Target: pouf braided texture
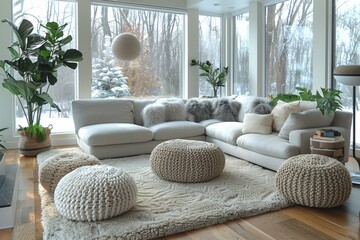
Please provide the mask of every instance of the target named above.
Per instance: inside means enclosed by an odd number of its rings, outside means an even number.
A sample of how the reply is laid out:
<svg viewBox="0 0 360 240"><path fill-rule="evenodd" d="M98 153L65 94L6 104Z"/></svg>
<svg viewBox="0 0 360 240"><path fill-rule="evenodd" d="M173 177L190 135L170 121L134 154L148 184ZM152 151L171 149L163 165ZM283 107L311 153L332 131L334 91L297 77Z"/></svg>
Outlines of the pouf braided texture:
<svg viewBox="0 0 360 240"><path fill-rule="evenodd" d="M155 147L150 156L150 166L154 173L160 177L166 180L178 182L201 182L210 180L220 175L224 169L225 161L225 157L223 152L219 147L214 144L201 141L176 139L164 142Z"/></svg>
<svg viewBox="0 0 360 240"><path fill-rule="evenodd" d="M72 172L63 177L56 188L54 196L54 201L58 212L66 218L78 221L89 221L87 222L102 220L117 216L129 210L136 204L137 194L137 188L134 179L128 174L117 168L103 165L87 166L78 168Z"/></svg>
<svg viewBox="0 0 360 240"><path fill-rule="evenodd" d="M39 166L39 181L42 186L49 192L53 193L59 181L63 177L68 173L79 167L84 166L98 165L100 162L97 158L91 155L83 153L67 152L66 153L62 153L54 155L44 162Z"/></svg>
<svg viewBox="0 0 360 240"><path fill-rule="evenodd" d="M289 200L294 203L311 207L319 207L326 208L338 206L340 205L349 198L351 192L352 186L350 174L343 164L332 158L326 156L315 154L304 154L292 157L287 160L281 165L276 174L276 184L277 190Z"/></svg>

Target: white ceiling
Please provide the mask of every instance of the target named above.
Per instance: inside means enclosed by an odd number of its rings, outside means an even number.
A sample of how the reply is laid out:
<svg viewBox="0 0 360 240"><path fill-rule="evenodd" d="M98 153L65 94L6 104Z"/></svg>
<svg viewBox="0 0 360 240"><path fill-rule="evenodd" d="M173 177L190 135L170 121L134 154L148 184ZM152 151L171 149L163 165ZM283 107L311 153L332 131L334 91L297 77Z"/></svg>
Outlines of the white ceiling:
<svg viewBox="0 0 360 240"><path fill-rule="evenodd" d="M246 8L249 6L249 3L255 1L253 0L187 0L187 8L194 8L199 9L199 11L207 12L220 13L224 13L231 12Z"/></svg>

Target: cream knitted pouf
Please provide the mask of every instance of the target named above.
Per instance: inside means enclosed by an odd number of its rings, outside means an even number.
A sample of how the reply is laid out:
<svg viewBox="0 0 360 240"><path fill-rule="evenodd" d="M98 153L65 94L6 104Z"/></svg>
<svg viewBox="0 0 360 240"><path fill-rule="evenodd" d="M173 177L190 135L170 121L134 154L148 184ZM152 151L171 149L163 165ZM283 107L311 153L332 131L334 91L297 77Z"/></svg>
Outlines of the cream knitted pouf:
<svg viewBox="0 0 360 240"><path fill-rule="evenodd" d="M150 156L150 165L154 173L166 180L178 182L201 182L210 180L220 175L224 169L225 161L225 157L223 151L214 144L201 141L187 140L176 139L164 142L155 147Z"/></svg>
<svg viewBox="0 0 360 240"><path fill-rule="evenodd" d="M54 201L57 209L60 214L69 219L80 221L95 221L107 219L121 214L129 210L136 204L137 194L137 188L134 179L128 174L117 168L103 165L87 166L78 168L62 178L56 188L54 196Z"/></svg>
<svg viewBox="0 0 360 240"><path fill-rule="evenodd" d="M50 192L54 192L57 185L61 178L65 176L68 173L79 167L83 166L96 165L100 164L100 161L95 157L91 155L83 153L68 152L64 153L57 154L47 160L39 166L39 181L44 188L45 189Z"/></svg>
<svg viewBox="0 0 360 240"><path fill-rule="evenodd" d="M352 186L350 174L343 164L334 159L322 155L312 154L303 154L288 159L281 165L276 174L276 186L279 192L283 194L287 199L294 203L311 207L334 207L340 205L349 198L351 192Z"/></svg>

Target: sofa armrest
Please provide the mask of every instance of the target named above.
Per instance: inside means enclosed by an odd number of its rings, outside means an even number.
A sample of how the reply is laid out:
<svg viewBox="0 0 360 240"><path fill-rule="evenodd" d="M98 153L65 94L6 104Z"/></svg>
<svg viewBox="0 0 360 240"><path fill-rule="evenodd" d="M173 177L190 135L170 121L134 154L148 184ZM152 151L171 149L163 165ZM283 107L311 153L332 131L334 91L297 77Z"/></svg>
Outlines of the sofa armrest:
<svg viewBox="0 0 360 240"><path fill-rule="evenodd" d="M309 129L304 129L294 130L290 132L289 137L289 143L298 147L300 151L300 154L306 154L311 153L310 148L310 139L314 134L316 130L316 128L313 128Z"/></svg>
<svg viewBox="0 0 360 240"><path fill-rule="evenodd" d="M311 153L310 146L310 139L318 128L312 128L310 129L304 129L294 130L290 132L289 137L289 143L298 147L299 147L300 153L301 154L306 154ZM323 128L330 128L341 132L345 142L345 149L344 154L345 162L349 161L348 160L349 154L350 132L350 129L348 128L339 127L335 126L330 126L328 127L320 127Z"/></svg>

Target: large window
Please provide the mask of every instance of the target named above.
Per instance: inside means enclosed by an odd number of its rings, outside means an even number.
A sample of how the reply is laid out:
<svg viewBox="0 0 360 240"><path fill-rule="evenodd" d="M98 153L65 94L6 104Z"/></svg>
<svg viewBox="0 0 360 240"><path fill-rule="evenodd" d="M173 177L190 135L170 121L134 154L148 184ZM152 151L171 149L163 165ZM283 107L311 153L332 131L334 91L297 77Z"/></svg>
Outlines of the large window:
<svg viewBox="0 0 360 240"><path fill-rule="evenodd" d="M181 96L182 92L184 40L184 14L147 10L137 10L125 8L117 6L105 6L94 4L91 9L92 13L91 27L92 39L92 97L95 98L147 97L156 96ZM140 56L135 60L128 62L116 60L110 49L111 42L114 37L123 32L128 32L134 34L140 41L142 50Z"/></svg>
<svg viewBox="0 0 360 240"><path fill-rule="evenodd" d="M360 27L360 5L358 0L335 0L335 26L336 24L335 33L336 31L335 40L336 45L335 50L335 57L334 62L335 66L342 65L355 65L360 64ZM344 110L348 111L352 111L352 86L346 86L340 83L336 82L334 87L342 91L342 102L344 106ZM360 140L360 129L357 127L356 139L358 144ZM356 99L358 106L359 104L359 96L360 98L359 88L357 88ZM360 119L358 116L356 119L357 121L356 126L360 126ZM359 117L359 109L358 107L356 113Z"/></svg>
<svg viewBox="0 0 360 240"><path fill-rule="evenodd" d="M266 95L275 95L279 93L290 93L294 91L296 86L312 88L312 61L313 21L313 0L290 0L272 5L266 7L265 48L265 56L266 70L265 74L266 80Z"/></svg>
<svg viewBox="0 0 360 240"><path fill-rule="evenodd" d="M234 76L233 81L233 93L237 95L249 95L249 88L248 84L249 78L249 13L244 13L234 17L234 49L233 72Z"/></svg>
<svg viewBox="0 0 360 240"><path fill-rule="evenodd" d="M13 2L13 18L17 25L24 18L25 18L32 22L36 31L42 34L43 29L40 28L40 24L45 24L50 21L56 21L61 25L66 23L69 25L64 29L66 35L72 35L73 39L70 48L76 48L77 39L76 36L76 9L77 5L76 1L66 0L42 0L32 1L18 0ZM65 67L63 67L58 70L58 81L54 86L50 88L49 93L60 108L62 112L59 112L49 106L44 106L41 122L43 126L53 125L52 133L69 132L74 130L73 122L71 116L71 101L75 99L75 93L77 78L76 71ZM26 126L26 121L18 102L15 106L16 125Z"/></svg>
<svg viewBox="0 0 360 240"><path fill-rule="evenodd" d="M199 51L200 61L209 61L217 67L220 67L221 59L221 17L200 15L199 18ZM199 96L213 96L213 92L212 85L205 80L204 78L200 78L199 87Z"/></svg>

